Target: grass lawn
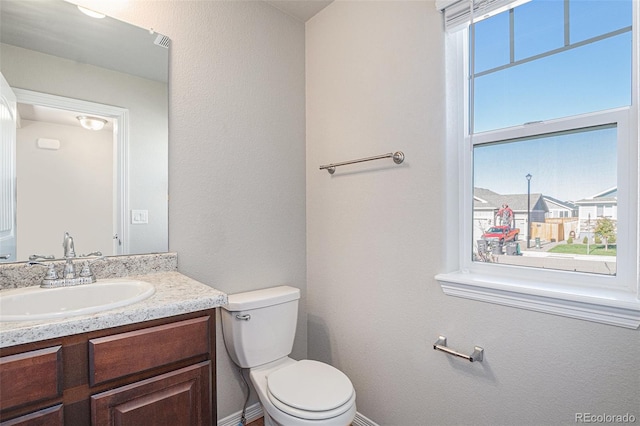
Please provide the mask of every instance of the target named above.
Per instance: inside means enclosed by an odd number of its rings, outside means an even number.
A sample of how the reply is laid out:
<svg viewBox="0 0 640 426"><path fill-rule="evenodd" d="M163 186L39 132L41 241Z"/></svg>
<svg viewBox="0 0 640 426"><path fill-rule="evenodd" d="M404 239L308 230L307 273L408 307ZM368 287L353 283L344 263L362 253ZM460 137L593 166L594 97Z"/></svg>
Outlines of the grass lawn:
<svg viewBox="0 0 640 426"><path fill-rule="evenodd" d="M609 245L608 250L605 250L605 246L601 244L591 244L589 247L589 253L587 253L587 244L578 244L574 243L572 244L560 244L547 251L551 253L576 254L581 254L585 255L588 254L592 255L611 256L616 256L617 252L617 245Z"/></svg>

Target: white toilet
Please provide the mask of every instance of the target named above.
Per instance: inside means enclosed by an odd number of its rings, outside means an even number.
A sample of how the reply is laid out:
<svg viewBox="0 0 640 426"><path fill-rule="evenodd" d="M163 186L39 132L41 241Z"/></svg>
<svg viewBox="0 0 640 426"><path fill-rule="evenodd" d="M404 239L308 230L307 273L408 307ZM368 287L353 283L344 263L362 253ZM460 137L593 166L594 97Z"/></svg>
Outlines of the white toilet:
<svg viewBox="0 0 640 426"><path fill-rule="evenodd" d="M296 426L300 425L345 426L350 425L356 414L355 391L351 382L345 374L330 365L310 360L297 361L288 357L292 349L296 329L298 302L300 295L299 289L287 286L282 286L229 295L227 304L222 311L222 325L225 344L232 360L240 367L250 369L250 377L264 410L265 425Z"/></svg>

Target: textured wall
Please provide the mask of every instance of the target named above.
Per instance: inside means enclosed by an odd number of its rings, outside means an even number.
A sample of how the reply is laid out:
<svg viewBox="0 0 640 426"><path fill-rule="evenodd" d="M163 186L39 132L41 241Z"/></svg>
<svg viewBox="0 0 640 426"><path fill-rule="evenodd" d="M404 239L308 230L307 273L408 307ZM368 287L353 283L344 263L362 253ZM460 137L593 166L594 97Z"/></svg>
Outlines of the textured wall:
<svg viewBox="0 0 640 426"><path fill-rule="evenodd" d="M358 411L381 425L538 424L575 424L575 412L640 415L640 374L633 358L640 347L639 331L619 328L445 296L433 276L442 271L447 236L443 234L445 219L456 215L443 210L444 186L444 41L440 17L431 2L358 2L336 1L306 24L307 147L308 357L330 362L347 372L358 392ZM332 177L316 168L322 164L383 153L403 149L407 159L398 167L389 160L339 168ZM432 346L439 334L445 334L451 347L471 353L474 345L484 346L486 354L484 363L471 363L433 351Z"/></svg>
<svg viewBox="0 0 640 426"><path fill-rule="evenodd" d="M232 293L283 284L299 287L306 299L305 204L304 25L263 2L239 1L151 1L109 2L89 0L83 3L125 21L163 33L171 38L170 64L169 175L169 250L178 252L178 268L181 273L228 293ZM219 331L218 336L218 417L223 418L242 409L244 398L239 377L227 355ZM304 299L301 304L298 331L293 355L298 358L306 356L306 315Z"/></svg>

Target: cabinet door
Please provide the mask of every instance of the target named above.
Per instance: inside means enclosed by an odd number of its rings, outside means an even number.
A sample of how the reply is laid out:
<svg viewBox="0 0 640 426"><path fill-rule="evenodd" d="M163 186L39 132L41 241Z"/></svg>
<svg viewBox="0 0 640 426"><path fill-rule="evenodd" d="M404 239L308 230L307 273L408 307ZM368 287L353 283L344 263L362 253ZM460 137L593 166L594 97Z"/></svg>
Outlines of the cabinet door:
<svg viewBox="0 0 640 426"><path fill-rule="evenodd" d="M115 425L122 426L178 426L211 425L211 405L210 386L211 364L209 360L188 367L98 394L91 397L91 407L92 425L97 426Z"/></svg>
<svg viewBox="0 0 640 426"><path fill-rule="evenodd" d="M21 353L14 355L0 357L0 412L5 413L13 408L62 397L62 377L63 367L61 346L47 348Z"/></svg>

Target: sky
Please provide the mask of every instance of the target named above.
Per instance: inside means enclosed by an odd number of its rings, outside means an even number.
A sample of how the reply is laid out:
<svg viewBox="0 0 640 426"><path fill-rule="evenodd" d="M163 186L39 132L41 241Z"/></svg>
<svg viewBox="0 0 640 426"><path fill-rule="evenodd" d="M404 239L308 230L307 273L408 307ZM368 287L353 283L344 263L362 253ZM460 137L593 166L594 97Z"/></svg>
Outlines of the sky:
<svg viewBox="0 0 640 426"><path fill-rule="evenodd" d="M474 77L474 130L480 132L503 128L530 122L570 116L629 105L631 101L631 32L627 31L551 55L543 55L548 51L561 48L567 43L578 43L631 25L631 0L570 0L568 24L565 28L564 2L560 0L534 0L514 10L513 20L514 24L513 38L510 38L508 11L476 24L475 71L481 72L510 63L511 45L515 62L542 53L541 58ZM474 185L503 194L527 192L526 174L531 174L531 192L544 194L566 201L575 201L617 186L616 128L608 128L541 139L476 147L474 151Z"/></svg>
<svg viewBox="0 0 640 426"><path fill-rule="evenodd" d="M527 194L527 174L531 174L531 192L544 194L563 201L575 201L592 196L616 185L617 158L616 151L616 129L610 127L541 139L530 140L497 145L483 145L474 149L474 186L489 189L500 194Z"/></svg>

